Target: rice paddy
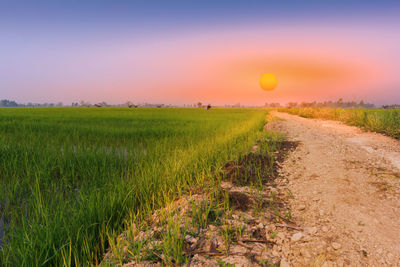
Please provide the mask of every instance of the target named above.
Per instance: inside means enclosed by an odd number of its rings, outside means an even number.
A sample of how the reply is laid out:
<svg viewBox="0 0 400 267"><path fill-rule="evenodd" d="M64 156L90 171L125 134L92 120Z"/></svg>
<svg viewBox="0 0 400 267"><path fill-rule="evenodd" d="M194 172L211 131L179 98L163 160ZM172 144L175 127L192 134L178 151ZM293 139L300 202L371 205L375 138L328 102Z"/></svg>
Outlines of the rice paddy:
<svg viewBox="0 0 400 267"><path fill-rule="evenodd" d="M351 109L329 108L282 108L278 110L281 111L307 118L313 118L335 120L341 121L349 125L356 126L363 128L364 130L378 132L395 138L400 139L400 109Z"/></svg>
<svg viewBox="0 0 400 267"><path fill-rule="evenodd" d="M98 264L109 246L109 240L121 233L132 218L139 220L169 203L195 186L203 184L205 180L212 179L214 171L222 168L226 162L238 159L240 154L249 150L261 133L265 120L266 111L259 109L177 109L77 108L9 108L0 110L0 265L11 266L50 266L73 265L77 266Z"/></svg>

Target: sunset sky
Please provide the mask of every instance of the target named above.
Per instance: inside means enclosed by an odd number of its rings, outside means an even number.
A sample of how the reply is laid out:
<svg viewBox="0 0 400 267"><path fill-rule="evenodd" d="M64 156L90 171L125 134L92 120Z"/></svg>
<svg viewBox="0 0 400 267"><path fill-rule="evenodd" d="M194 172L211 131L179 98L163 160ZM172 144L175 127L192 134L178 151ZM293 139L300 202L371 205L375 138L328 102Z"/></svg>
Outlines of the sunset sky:
<svg viewBox="0 0 400 267"><path fill-rule="evenodd" d="M153 1L149 0L137 1L98 0L86 1L16 1L1 1L0 8L0 99L8 99L23 103L30 102L62 102L69 104L83 100L93 103L104 101L115 104L130 100L136 103L192 104L199 101L212 104L231 104L260 105L266 102L313 101L336 100L341 97L347 100L363 100L377 104L400 103L400 1L353 1L349 0L281 1ZM265 72L275 74L279 83L274 91L263 91L259 85L259 77Z"/></svg>

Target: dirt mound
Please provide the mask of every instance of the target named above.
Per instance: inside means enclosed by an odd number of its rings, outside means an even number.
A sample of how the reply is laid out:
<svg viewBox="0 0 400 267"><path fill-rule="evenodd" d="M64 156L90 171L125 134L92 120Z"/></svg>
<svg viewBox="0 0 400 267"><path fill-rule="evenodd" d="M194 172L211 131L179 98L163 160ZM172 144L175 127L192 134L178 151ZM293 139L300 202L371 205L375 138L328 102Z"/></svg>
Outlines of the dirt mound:
<svg viewBox="0 0 400 267"><path fill-rule="evenodd" d="M277 176L279 167L289 152L293 150L298 146L298 142L289 141L283 140L285 141L264 142L260 142L252 149L254 150L258 149L261 153L250 153L240 157L237 163L231 161L226 164L223 169L224 178L236 185L241 186L258 183L260 182L264 184L273 182Z"/></svg>

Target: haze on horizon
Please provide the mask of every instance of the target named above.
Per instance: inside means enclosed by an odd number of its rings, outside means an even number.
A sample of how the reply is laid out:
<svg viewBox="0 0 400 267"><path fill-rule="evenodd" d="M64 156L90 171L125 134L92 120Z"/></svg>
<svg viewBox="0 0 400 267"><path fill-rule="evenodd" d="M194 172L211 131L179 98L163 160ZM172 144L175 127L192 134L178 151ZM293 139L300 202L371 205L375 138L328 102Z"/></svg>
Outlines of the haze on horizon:
<svg viewBox="0 0 400 267"><path fill-rule="evenodd" d="M266 102L317 101L344 99L384 104L400 103L400 36L398 32L400 28L400 1L283 1L278 2L259 1L124 1L101 0L97 1L40 1L5 1L0 6L0 97L21 102L55 102L62 101L67 104L81 100L96 102L122 103L126 101L180 104L192 104L199 101L212 104L239 103L247 105L261 105ZM264 72L273 73L278 77L278 86L275 90L266 92L259 87L259 78Z"/></svg>

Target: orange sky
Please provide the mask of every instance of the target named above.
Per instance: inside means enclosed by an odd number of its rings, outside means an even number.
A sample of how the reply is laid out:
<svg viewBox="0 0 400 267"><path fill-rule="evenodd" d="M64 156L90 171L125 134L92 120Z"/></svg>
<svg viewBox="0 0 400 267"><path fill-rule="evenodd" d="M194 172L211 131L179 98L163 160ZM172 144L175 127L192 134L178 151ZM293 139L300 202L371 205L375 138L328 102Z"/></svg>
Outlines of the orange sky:
<svg viewBox="0 0 400 267"><path fill-rule="evenodd" d="M390 70L398 65L380 59L380 54L387 46L381 48L379 39L365 45L364 40L372 36L354 36L352 31L343 31L332 36L331 32L323 33L311 28L301 40L297 33L290 34L271 31L272 38L259 37L264 29L256 29L253 33L236 31L229 33L209 33L205 36L197 35L156 44L157 48L147 63L155 67L154 75L145 76L142 86L154 93L153 97L157 100L169 99L184 103L190 103L196 100L213 103L229 103L260 104L266 102L276 102L326 100L336 100L341 97L348 99L374 101L375 90L386 85L381 81L386 81L388 85L399 82L398 78ZM258 78L265 72L275 73L279 82L278 86L272 93L260 90ZM130 90L128 86L126 93L128 96ZM143 65L145 74L147 67Z"/></svg>
<svg viewBox="0 0 400 267"><path fill-rule="evenodd" d="M44 37L35 37L28 47L21 45L18 55L21 60L8 61L8 55L4 54L3 88L11 88L1 96L24 102L51 102L60 101L69 102L83 100L93 103L104 101L117 104L130 100L136 103L192 104L199 101L212 104L230 104L261 105L266 102L319 101L343 99L379 103L400 102L400 61L398 27L399 18L380 24L362 23L348 19L340 22L326 22L322 25L310 22L299 25L274 25L251 23L244 25L212 27L174 31L162 34L150 34L146 37L124 36L97 39L89 37L75 42L62 39L51 39L51 43ZM274 91L264 92L259 85L259 77L266 72L276 74L279 83Z"/></svg>

